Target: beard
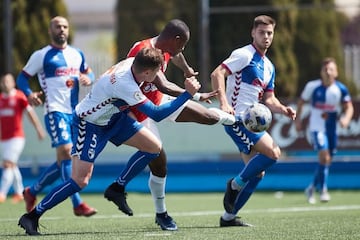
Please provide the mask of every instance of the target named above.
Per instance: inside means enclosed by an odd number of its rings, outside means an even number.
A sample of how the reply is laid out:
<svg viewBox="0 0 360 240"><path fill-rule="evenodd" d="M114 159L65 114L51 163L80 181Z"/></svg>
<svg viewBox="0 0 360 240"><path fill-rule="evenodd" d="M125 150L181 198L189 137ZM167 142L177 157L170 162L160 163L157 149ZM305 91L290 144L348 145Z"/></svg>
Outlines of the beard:
<svg viewBox="0 0 360 240"><path fill-rule="evenodd" d="M59 35L57 36L53 36L53 40L56 44L61 45L67 42L67 37L66 37Z"/></svg>

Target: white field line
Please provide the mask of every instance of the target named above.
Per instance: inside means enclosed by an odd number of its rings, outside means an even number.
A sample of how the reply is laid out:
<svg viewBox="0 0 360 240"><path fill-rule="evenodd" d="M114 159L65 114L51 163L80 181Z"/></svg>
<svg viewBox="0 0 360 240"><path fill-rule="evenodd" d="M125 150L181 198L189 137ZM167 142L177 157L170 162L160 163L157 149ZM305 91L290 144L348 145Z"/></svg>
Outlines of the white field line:
<svg viewBox="0 0 360 240"><path fill-rule="evenodd" d="M318 207L315 206L311 207L303 207L281 208L255 209L242 210L241 213L245 213L249 214L254 213L281 213L298 212L321 211L337 211L356 210L360 210L360 205L338 205L340 206ZM219 215L223 214L223 211L193 211L191 212L171 212L171 216L202 216ZM109 215L105 215L97 214L89 219L98 219L121 218L128 218L129 216L124 215L119 212L119 214ZM148 214L135 214L132 218L154 218L154 213ZM20 217L18 218L4 218L0 219L0 222L17 221ZM44 217L41 219L48 220L54 220L65 219L62 217Z"/></svg>

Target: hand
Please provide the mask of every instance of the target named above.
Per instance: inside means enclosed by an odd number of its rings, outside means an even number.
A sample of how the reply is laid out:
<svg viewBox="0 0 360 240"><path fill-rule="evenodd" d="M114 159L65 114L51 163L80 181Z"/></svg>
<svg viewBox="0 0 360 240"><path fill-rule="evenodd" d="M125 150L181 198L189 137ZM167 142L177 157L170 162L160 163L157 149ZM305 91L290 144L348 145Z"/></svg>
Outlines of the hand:
<svg viewBox="0 0 360 240"><path fill-rule="evenodd" d="M90 78L85 74L80 73L79 79L79 83L84 86L88 86L92 84L92 82Z"/></svg>
<svg viewBox="0 0 360 240"><path fill-rule="evenodd" d="M339 123L342 129L343 128L347 128L349 126L350 122L350 120L349 120L345 117L340 117L339 122Z"/></svg>
<svg viewBox="0 0 360 240"><path fill-rule="evenodd" d="M190 93L193 96L201 87L201 85L195 77L189 77L191 78L186 78L184 83L186 91Z"/></svg>
<svg viewBox="0 0 360 240"><path fill-rule="evenodd" d="M184 74L185 78L194 77L192 76L196 76L200 73L194 71L194 69L190 67L184 72Z"/></svg>
<svg viewBox="0 0 360 240"><path fill-rule="evenodd" d="M29 95L28 96L28 101L30 105L34 106L38 106L42 104L43 103L40 97L44 94L43 93L42 91L38 92L33 92Z"/></svg>
<svg viewBox="0 0 360 240"><path fill-rule="evenodd" d="M212 103L211 99L210 98L216 97L218 94L218 90L213 90L215 91L204 93L200 93L200 97L199 101L206 102L210 104Z"/></svg>
<svg viewBox="0 0 360 240"><path fill-rule="evenodd" d="M296 118L296 111L292 108L288 106L287 105L285 115L289 117L290 119L295 120Z"/></svg>

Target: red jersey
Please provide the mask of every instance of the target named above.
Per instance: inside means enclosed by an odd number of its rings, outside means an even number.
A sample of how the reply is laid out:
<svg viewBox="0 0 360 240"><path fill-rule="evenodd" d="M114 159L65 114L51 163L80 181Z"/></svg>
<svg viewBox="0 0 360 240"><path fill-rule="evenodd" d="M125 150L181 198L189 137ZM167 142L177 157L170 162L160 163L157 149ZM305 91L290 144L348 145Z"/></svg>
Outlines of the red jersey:
<svg viewBox="0 0 360 240"><path fill-rule="evenodd" d="M163 94L156 88L155 84L146 82L145 81L141 87L141 89L144 95L156 105L160 105ZM149 39L143 40L134 44L134 46L132 47L127 55L127 57L135 57L136 54L142 49L146 47L152 48L156 48L152 45L151 38ZM148 116L143 113L139 111L134 107L130 108L132 112L136 117L139 122L141 122L145 120ZM164 64L161 69L164 73L171 58L171 55L167 52L163 52L164 62Z"/></svg>
<svg viewBox="0 0 360 240"><path fill-rule="evenodd" d="M23 92L15 89L8 94L0 93L0 140L6 140L10 139L14 137L25 137L22 120L22 116L23 112L29 105L26 97Z"/></svg>

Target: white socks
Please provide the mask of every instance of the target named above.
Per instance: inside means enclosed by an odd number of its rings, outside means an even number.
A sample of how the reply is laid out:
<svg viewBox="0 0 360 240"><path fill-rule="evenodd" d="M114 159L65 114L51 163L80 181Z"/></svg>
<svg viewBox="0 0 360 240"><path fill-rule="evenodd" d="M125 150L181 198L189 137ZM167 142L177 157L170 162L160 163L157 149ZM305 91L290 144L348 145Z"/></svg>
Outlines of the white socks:
<svg viewBox="0 0 360 240"><path fill-rule="evenodd" d="M9 190L13 182L14 178L14 173L12 168L3 168L1 180L0 192L6 196L7 196Z"/></svg>
<svg viewBox="0 0 360 240"><path fill-rule="evenodd" d="M165 200L165 189L166 177L164 178L162 178L155 176L151 173L150 172L149 182L148 180L148 185L150 189L152 197L154 202L156 213L163 213L167 211L166 209Z"/></svg>
<svg viewBox="0 0 360 240"><path fill-rule="evenodd" d="M22 195L22 193L24 189L23 183L22 176L18 167L19 166L17 166L13 168L13 172L14 176L13 185L14 191L17 195L18 194Z"/></svg>
<svg viewBox="0 0 360 240"><path fill-rule="evenodd" d="M235 116L231 114L225 112L217 108L209 108L209 110L216 112L219 116L219 120L218 122L219 124L228 125L233 125L236 121Z"/></svg>

